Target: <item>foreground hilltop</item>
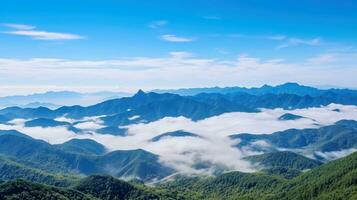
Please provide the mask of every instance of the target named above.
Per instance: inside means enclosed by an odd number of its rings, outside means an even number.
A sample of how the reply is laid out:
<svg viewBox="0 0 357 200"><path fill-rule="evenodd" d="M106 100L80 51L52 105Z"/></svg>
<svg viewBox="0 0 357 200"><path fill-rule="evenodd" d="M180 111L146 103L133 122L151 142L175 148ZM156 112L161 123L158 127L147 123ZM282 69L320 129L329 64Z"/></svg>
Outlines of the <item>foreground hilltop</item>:
<svg viewBox="0 0 357 200"><path fill-rule="evenodd" d="M216 177L179 177L175 180L160 184L153 187L149 187L135 181L130 182L126 182L104 175L94 175L74 181L71 186L63 187L59 187L19 180L4 182L0 185L0 199L68 199L100 199L104 200L115 199L182 199L273 199L277 200L282 199L292 199L296 200L313 199L337 199L352 200L357 198L357 153L353 153L347 157L322 165L291 179L288 179L277 176L264 173L252 173L232 172L220 175Z"/></svg>

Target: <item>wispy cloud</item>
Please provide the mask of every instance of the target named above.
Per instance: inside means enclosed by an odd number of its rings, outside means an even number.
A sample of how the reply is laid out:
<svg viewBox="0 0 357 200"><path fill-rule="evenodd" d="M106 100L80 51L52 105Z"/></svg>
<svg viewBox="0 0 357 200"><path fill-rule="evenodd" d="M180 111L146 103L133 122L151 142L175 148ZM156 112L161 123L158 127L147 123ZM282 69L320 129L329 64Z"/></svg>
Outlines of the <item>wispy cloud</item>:
<svg viewBox="0 0 357 200"><path fill-rule="evenodd" d="M319 38L308 39L296 38L286 38L288 39L284 40L285 42L277 47L278 49L285 48L292 46L305 45L312 46L316 46L320 44L321 43L321 39Z"/></svg>
<svg viewBox="0 0 357 200"><path fill-rule="evenodd" d="M32 39L45 40L69 40L82 39L83 37L78 35L65 33L60 33L43 31L29 30L17 30L19 31L15 31L3 32L5 33L15 35L28 36L34 38Z"/></svg>
<svg viewBox="0 0 357 200"><path fill-rule="evenodd" d="M290 37L286 35L282 34L270 35L269 34L265 35L252 35L236 33L237 34L230 34L229 37L245 38L250 39L270 40L277 41L281 43L278 47L277 45L277 49L287 48L288 47L302 45L312 46L316 46L321 44L321 38L317 37L318 38L306 39L295 37Z"/></svg>
<svg viewBox="0 0 357 200"><path fill-rule="evenodd" d="M41 40L71 40L82 39L85 37L75 34L66 33L52 32L39 30L34 26L30 25L18 24L2 24L5 26L16 30L7 31L1 32L7 34L25 36L30 37L34 39Z"/></svg>
<svg viewBox="0 0 357 200"><path fill-rule="evenodd" d="M327 64L337 61L338 61L338 56L337 54L333 54L329 53L331 54L322 54L312 58L308 59L308 63L316 65Z"/></svg>
<svg viewBox="0 0 357 200"><path fill-rule="evenodd" d="M22 24L3 24L4 26L16 29L23 30L31 30L36 28L35 26Z"/></svg>
<svg viewBox="0 0 357 200"><path fill-rule="evenodd" d="M286 39L288 37L285 35L272 35L268 36L265 36L266 39L273 40L281 41Z"/></svg>
<svg viewBox="0 0 357 200"><path fill-rule="evenodd" d="M148 26L151 28L156 29L154 28L159 28L168 24L168 21L164 20L156 20L158 21L154 21L150 22Z"/></svg>
<svg viewBox="0 0 357 200"><path fill-rule="evenodd" d="M325 160L328 161L336 159L347 156L348 155L357 151L357 148L352 148L348 149L344 149L339 151L326 152L323 152L319 151L315 152L316 155L321 157ZM314 156L313 157L314 159Z"/></svg>
<svg viewBox="0 0 357 200"><path fill-rule="evenodd" d="M193 54L189 52L179 51L175 52L171 52L169 53L173 58L177 58L179 59L191 57L193 56Z"/></svg>
<svg viewBox="0 0 357 200"><path fill-rule="evenodd" d="M308 65L315 66L322 66L326 69L337 68L345 69L352 68L356 68L357 56L357 52L353 51L347 52L343 52L334 51L326 53L320 54L319 54L310 58L306 60L306 64Z"/></svg>
<svg viewBox="0 0 357 200"><path fill-rule="evenodd" d="M357 69L355 65L357 61L357 54L341 54L336 61L327 65L316 65L316 59L309 59L293 62L276 58L272 59L263 59L246 55L241 55L233 59L222 59L198 57L188 52L177 51L171 52L169 56L153 57L137 57L108 60L82 60L47 58L20 59L0 58L0 73L2 77L0 81L0 92L4 95L15 94L20 91L24 93L39 92L59 88L75 89L77 91L85 91L112 90L118 91L118 87L125 91L133 91L139 88L146 89L188 87L202 87L236 85L253 86L265 84L277 84L292 81L310 85L327 85L333 81L336 86L345 87L353 87L357 84L355 76ZM7 85L11 85L11 89L7 89Z"/></svg>
<svg viewBox="0 0 357 200"><path fill-rule="evenodd" d="M252 35L236 33L237 34L230 34L229 37L246 38L254 39L271 40L281 41L286 39L289 38L285 35L280 34L276 34L270 35L271 34L263 35Z"/></svg>
<svg viewBox="0 0 357 200"><path fill-rule="evenodd" d="M183 37L170 34L164 34L166 35L162 35L159 37L163 40L170 42L190 42L194 41L194 38L187 37Z"/></svg>
<svg viewBox="0 0 357 200"><path fill-rule="evenodd" d="M215 48L216 51L221 54L229 54L229 51L224 48L218 47L220 48Z"/></svg>

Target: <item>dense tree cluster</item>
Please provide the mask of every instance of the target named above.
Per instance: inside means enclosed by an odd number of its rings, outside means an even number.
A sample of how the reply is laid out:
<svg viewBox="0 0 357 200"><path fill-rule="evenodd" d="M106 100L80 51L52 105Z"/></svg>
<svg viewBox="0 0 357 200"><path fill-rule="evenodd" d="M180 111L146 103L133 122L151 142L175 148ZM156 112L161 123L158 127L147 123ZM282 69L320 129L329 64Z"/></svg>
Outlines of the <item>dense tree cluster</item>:
<svg viewBox="0 0 357 200"><path fill-rule="evenodd" d="M276 200L283 200L289 199L294 200L317 199L328 200L333 199L350 200L357 199L357 152L344 158L325 164L303 173L295 178L286 179L280 176L272 175L263 172L253 173L232 172L213 177L190 177L178 176L175 180L160 184L154 187L150 187L145 185L139 181L126 182L106 175L94 175L84 178L79 181L73 181L72 185L64 187L57 187L48 185L56 183L51 180L47 185L20 180L0 182L0 200L18 200L22 199L37 200L42 199L65 200L70 199L93 200L97 199L106 200L162 199L163 200L197 200L201 199L216 200L251 199ZM24 173L25 179L31 179ZM44 181L45 179L38 179Z"/></svg>

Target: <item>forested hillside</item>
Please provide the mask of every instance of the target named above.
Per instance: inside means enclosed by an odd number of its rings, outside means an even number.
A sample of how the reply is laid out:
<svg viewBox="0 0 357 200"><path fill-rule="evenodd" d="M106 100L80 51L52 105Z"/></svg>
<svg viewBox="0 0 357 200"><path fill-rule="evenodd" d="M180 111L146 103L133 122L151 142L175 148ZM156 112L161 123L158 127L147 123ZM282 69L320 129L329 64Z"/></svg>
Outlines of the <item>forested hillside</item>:
<svg viewBox="0 0 357 200"><path fill-rule="evenodd" d="M153 186L146 186L139 182L134 181L130 182L125 182L109 176L103 175L93 175L74 182L69 186L63 187L58 187L29 182L21 180L9 181L5 182L0 185L0 199L8 200L13 199L100 199L104 200L115 199L121 200L142 199L170 199L191 200L200 199L221 200L246 199L283 200L289 199L294 200L319 199L327 199L354 200L357 196L357 153L353 153L347 157L321 165L294 178L288 179L279 176L267 174L263 172L250 173L234 172L227 173L214 177L205 177L199 176L193 177L177 176L173 179ZM48 184L54 184L50 182Z"/></svg>

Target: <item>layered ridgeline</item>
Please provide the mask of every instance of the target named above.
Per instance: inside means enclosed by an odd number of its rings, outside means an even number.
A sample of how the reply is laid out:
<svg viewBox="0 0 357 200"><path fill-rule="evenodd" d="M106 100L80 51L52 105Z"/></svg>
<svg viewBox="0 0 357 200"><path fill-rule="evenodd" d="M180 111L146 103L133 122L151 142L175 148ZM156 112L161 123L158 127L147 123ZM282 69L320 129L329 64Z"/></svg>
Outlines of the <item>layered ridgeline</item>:
<svg viewBox="0 0 357 200"><path fill-rule="evenodd" d="M155 121L165 117L176 117L183 116L195 121L229 112L259 112L258 108L279 108L290 109L316 107L327 105L333 103L345 105L357 105L357 92L353 90L339 89L321 90L295 84L286 84L275 87L265 86L261 88L249 89L240 91L234 90L228 92L216 91L219 93L201 93L194 96L182 96L170 93L146 93L141 90L132 97L127 97L105 101L101 103L86 107L78 106L67 106L52 110L44 107L30 108L10 107L0 110L0 123L6 123L13 119L20 118L40 118L53 119L64 116L70 118L79 119L92 116L100 116L106 127L112 128L121 125L126 125L136 123L143 123ZM53 126L57 124L54 122L36 121L29 124L30 126L41 122ZM104 128L103 133L109 130ZM120 134L120 130L115 130Z"/></svg>
<svg viewBox="0 0 357 200"><path fill-rule="evenodd" d="M67 106L52 110L44 107L32 108L11 107L0 110L0 120L1 128L14 130L0 130L0 198L11 199L99 199L354 199L356 195L356 153L352 154L357 148L357 121L347 119L354 119L354 115L345 110L355 106L340 106L341 110L328 108L329 117L338 116L327 125L320 124L310 116L292 109L318 107L333 103L345 105L357 105L357 91L336 89L324 90L293 84L285 84L275 87L265 86L261 88L208 91L190 96L181 96L177 94L139 91L135 96L109 100L90 106ZM173 130L135 135L141 139L138 143L148 145L141 148L140 144L132 150L110 150L105 142L120 138L129 143L129 138L135 138L126 125L142 127L165 117L185 117L196 123L206 118L232 112L241 112L254 115L266 113L260 108L281 108L285 110L272 118L279 124L290 125L307 123L311 128L287 129L282 126L281 131L272 131L267 134L230 132L213 138L215 131L206 135L198 131L189 131L179 126ZM154 154L143 149L159 149L176 143L178 140L197 149L186 150L183 145L173 150L183 150L181 154L172 154L170 158L178 156L186 159L174 161L194 161L191 166L184 166L198 171L217 167L217 171L211 171L215 176L202 175L186 176L179 168L168 163L167 157L161 153ZM228 145L222 149L253 156L240 157L235 155L227 158L234 161L250 163L254 173L245 173L233 171L226 173L228 168L212 161L215 155L223 156L224 151L207 155L208 159L201 159L206 152L199 144L203 143L214 151L219 150L211 140L219 139L220 145ZM53 144L30 137L43 138L38 132L43 130L42 134L51 134L55 136L69 135L62 144ZM103 144L93 141L99 137L106 140L98 140ZM164 127L154 126L154 132ZM151 187L145 186L143 183L155 184ZM332 160L344 156L348 157L334 161ZM129 149L119 147L115 149Z"/></svg>
<svg viewBox="0 0 357 200"><path fill-rule="evenodd" d="M122 181L109 176L101 175L94 175L77 180L71 186L63 187L57 187L46 184L35 183L23 180L17 180L0 183L0 197L3 199L100 199L104 200L115 199L178 199L182 200L209 199L215 200L216 199L269 199L273 200L286 199L294 199L298 200L313 199L337 199L352 200L357 198L357 153L353 153L347 157L325 164L303 173L295 178L289 179L273 175L266 174L265 172L253 173L232 172L223 174L215 177L178 177L174 180L162 183L153 187L146 186L137 181L127 182Z"/></svg>
<svg viewBox="0 0 357 200"><path fill-rule="evenodd" d="M187 88L179 89L157 90L153 90L153 92L160 93L168 93L177 94L185 96L193 96L202 93L218 93L222 94L235 93L246 93L254 95L275 94L293 94L301 96L309 95L310 96L318 96L330 92L341 94L356 93L356 91L347 89L320 89L312 87L300 85L296 83L287 83L275 86L265 85L261 87L254 87L250 88L242 87L226 87L220 88L222 87L200 88Z"/></svg>
<svg viewBox="0 0 357 200"><path fill-rule="evenodd" d="M0 130L0 154L28 167L43 170L50 173L64 173L89 175L95 173L105 173L114 176L126 179L137 178L147 182L156 181L176 173L174 169L161 162L160 157L142 149L109 151L105 146L93 140L87 139L72 139L62 144L58 144L52 145L42 140L36 140L20 132L13 130ZM291 177L297 175L302 171L313 167L317 165L318 161L312 162L312 159L301 159L302 155L325 162L343 156L347 155L357 149L357 121L351 120L341 120L332 125L325 126L317 128L303 129L290 129L269 134L239 134L228 136L229 140L238 141L233 143L235 148L260 154L264 152L268 154L266 154L248 157L244 159L251 162L256 170L268 170L272 173L282 174ZM174 131L161 134L154 137L147 141L149 144L164 143L170 138L183 138L202 139L201 136L189 132L181 131ZM202 161L193 164L193 168L199 169L214 167L208 161ZM274 159L280 162L284 161L281 165L273 164ZM295 154L279 152L283 150L289 150ZM225 170L223 165L218 171ZM292 161L295 166L290 166ZM267 164L266 159L271 164Z"/></svg>
<svg viewBox="0 0 357 200"><path fill-rule="evenodd" d="M238 148L248 148L256 151L267 152L274 152L283 149L287 149L304 154L319 160L326 160L333 159L339 156L339 154L344 152L348 155L348 150L354 151L357 147L357 121L351 120L341 120L332 125L324 126L319 128L299 129L290 129L269 134L249 134L247 133L231 135L230 138L234 140L238 140L240 142L235 146Z"/></svg>
<svg viewBox="0 0 357 200"><path fill-rule="evenodd" d="M49 181L54 185L59 185L57 178L64 179L69 182L63 174L72 176L87 175L98 173L103 173L126 179L136 178L147 182L160 180L176 173L176 171L162 164L159 160L158 156L146 151L142 150L113 151L109 152L103 145L88 139L73 139L62 144L52 145L40 140L36 140L18 131L0 131L1 179L8 180L16 178L27 178L30 180L41 182ZM325 146L329 147L333 146L336 151L345 149L356 148L356 143L355 141L357 133L356 129L357 121L348 120L338 121L335 125L323 127L316 129L310 129L294 130L291 134L291 130L283 131L268 135L257 135L241 134L230 136L234 139L241 139L236 148L259 148L259 152L267 152L267 153L243 158L252 163L255 168L262 171L267 174L272 174L286 178L291 178L296 176L306 170L314 168L322 164L320 161L314 160L292 152L282 151L278 151L282 143L286 148L299 153L308 152L320 152L320 154L314 155L316 159L320 159L324 152ZM151 139L152 143L162 140L166 137L200 137L184 131L177 131L163 134ZM259 146L260 142L256 141L266 141L266 144ZM50 174L55 174L55 176L50 176Z"/></svg>
<svg viewBox="0 0 357 200"><path fill-rule="evenodd" d="M160 160L160 156L141 149L109 151L105 146L93 140L87 139L72 139L64 143L52 145L42 140L36 140L20 132L13 130L0 130L0 155L5 159L2 159L6 166L14 165L27 167L30 169L20 169L25 172L34 169L42 170L48 173L53 173L77 175L88 175L96 173L103 173L126 179L136 178L146 182L157 181L178 172ZM266 153L266 154L247 157L243 159L250 162L255 170L263 170L272 174L276 174L285 177L293 177L305 170L310 169L324 162L335 159L339 157L347 155L357 149L357 121L349 120L341 120L332 125L322 127L313 129L291 129L270 134L238 134L229 136L229 140L238 141L233 143L237 149L253 152L256 154ZM154 145L161 142L165 143L168 138L184 138L201 139L201 136L189 132L181 131L175 131L161 134L152 138L147 142ZM210 168L216 166L206 161L195 162L191 167L197 169ZM225 170L224 166L216 169L218 174ZM303 157L303 155L316 159L314 160ZM288 150L291 152L279 152L283 150ZM191 153L186 150L186 154Z"/></svg>

